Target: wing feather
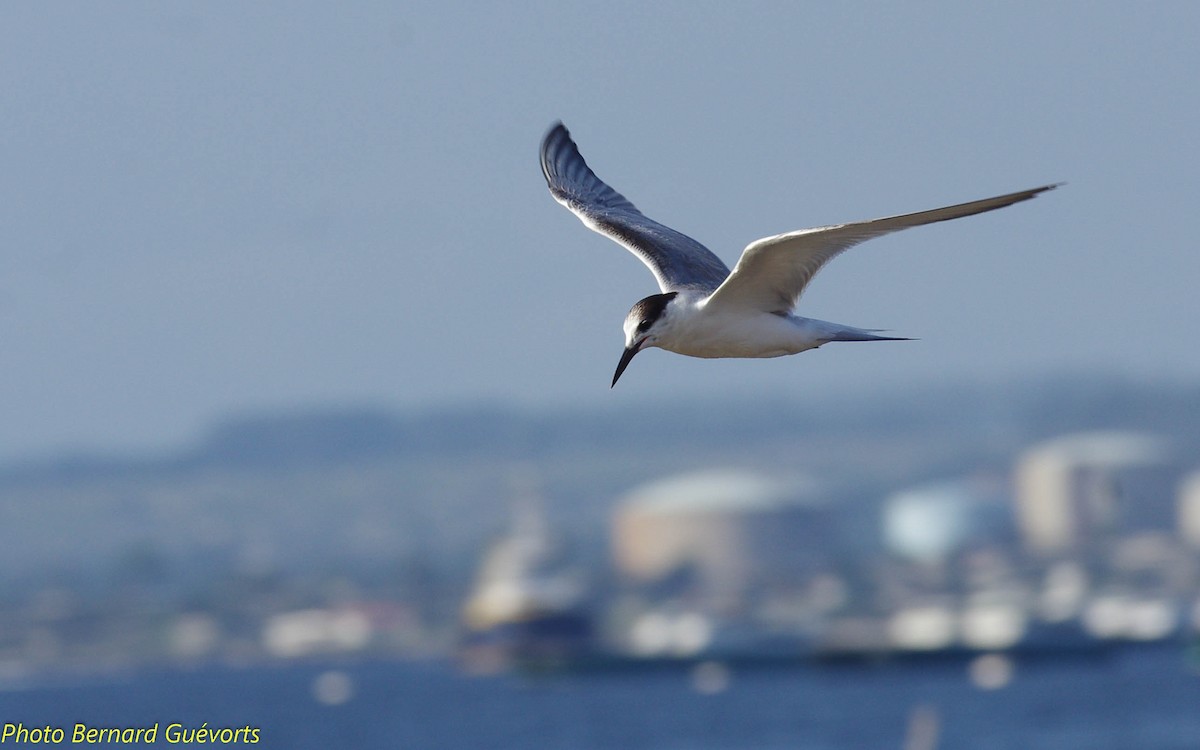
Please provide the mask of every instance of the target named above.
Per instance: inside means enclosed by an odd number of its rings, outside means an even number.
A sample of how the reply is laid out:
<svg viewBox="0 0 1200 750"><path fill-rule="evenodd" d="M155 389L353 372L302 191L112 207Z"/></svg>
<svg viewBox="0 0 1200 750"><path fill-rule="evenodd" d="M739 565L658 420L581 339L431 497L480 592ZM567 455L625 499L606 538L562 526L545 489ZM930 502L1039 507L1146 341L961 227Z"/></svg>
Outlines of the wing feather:
<svg viewBox="0 0 1200 750"><path fill-rule="evenodd" d="M931 210L871 220L801 230L760 239L747 246L731 274L711 296L708 305L753 309L783 314L790 312L809 283L825 264L844 251L866 240L904 229L968 216L994 210L1028 200L1059 185L1055 184Z"/></svg>
<svg viewBox="0 0 1200 750"><path fill-rule="evenodd" d="M629 250L649 267L663 292L693 290L709 293L716 289L729 275L728 267L714 254L697 241L646 217L627 199L597 177L584 160L566 128L559 122L552 127L541 142L540 157L542 170L552 196L579 217L586 226L614 240Z"/></svg>

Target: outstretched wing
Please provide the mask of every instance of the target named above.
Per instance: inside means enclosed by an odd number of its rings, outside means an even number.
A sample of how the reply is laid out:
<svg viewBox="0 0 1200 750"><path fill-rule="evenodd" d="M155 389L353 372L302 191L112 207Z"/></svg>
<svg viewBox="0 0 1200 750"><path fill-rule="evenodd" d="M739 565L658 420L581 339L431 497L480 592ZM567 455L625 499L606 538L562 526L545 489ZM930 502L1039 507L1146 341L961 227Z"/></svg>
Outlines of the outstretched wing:
<svg viewBox="0 0 1200 750"><path fill-rule="evenodd" d="M693 290L709 293L721 285L729 274L728 268L719 258L697 241L646 217L629 201L595 175L580 154L568 131L561 122L555 124L543 139L540 152L541 167L552 196L579 217L586 226L611 238L632 252L650 268L663 292Z"/></svg>
<svg viewBox="0 0 1200 750"><path fill-rule="evenodd" d="M804 289L821 268L840 253L866 240L911 227L959 218L994 210L1028 200L1059 185L1055 184L961 204L915 213L845 224L807 229L760 239L747 246L731 274L710 298L708 306L749 309L785 314L792 310Z"/></svg>

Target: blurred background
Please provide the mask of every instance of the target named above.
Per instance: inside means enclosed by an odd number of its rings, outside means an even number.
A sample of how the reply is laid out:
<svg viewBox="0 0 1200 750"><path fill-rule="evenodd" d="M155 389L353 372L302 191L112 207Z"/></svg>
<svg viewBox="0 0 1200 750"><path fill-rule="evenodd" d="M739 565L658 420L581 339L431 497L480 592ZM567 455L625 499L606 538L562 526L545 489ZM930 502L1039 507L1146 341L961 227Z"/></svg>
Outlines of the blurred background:
<svg viewBox="0 0 1200 750"><path fill-rule="evenodd" d="M965 6L727 4L143 3L33 3L6 7L0 27L0 201L5 247L0 285L0 721L12 742L33 726L256 726L271 746L836 748L849 747L1193 748L1200 739L1197 633L1200 628L1200 348L1194 344L1200 259L1186 224L1198 193L1197 6L1191 3ZM704 242L731 265L748 241L796 228L915 211L1059 181L1068 185L1029 204L869 242L833 262L806 293L798 313L919 338L910 343L841 346L772 361L706 361L646 353L610 391L628 306L657 289L643 265L552 201L536 164L540 136L562 118L595 171L650 215Z"/></svg>

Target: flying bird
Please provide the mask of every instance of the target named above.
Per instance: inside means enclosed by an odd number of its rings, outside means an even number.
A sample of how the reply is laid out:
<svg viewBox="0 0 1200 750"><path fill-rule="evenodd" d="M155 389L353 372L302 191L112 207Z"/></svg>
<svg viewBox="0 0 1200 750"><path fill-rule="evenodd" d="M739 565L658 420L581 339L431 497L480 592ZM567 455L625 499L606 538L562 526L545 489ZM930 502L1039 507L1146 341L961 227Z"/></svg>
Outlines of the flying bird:
<svg viewBox="0 0 1200 750"><path fill-rule="evenodd" d="M542 169L551 195L580 218L585 225L624 246L648 266L662 290L635 303L624 321L625 347L612 381L613 387L637 353L651 347L700 358L763 358L794 354L837 341L909 340L904 338L880 335L878 331L797 316L792 312L805 287L825 264L842 252L866 240L911 227L983 213L1024 201L1059 185L1052 184L990 198L910 214L799 230L760 239L748 244L732 271L701 243L645 216L627 199L596 176L584 160L565 126L559 121L546 134L539 149Z"/></svg>

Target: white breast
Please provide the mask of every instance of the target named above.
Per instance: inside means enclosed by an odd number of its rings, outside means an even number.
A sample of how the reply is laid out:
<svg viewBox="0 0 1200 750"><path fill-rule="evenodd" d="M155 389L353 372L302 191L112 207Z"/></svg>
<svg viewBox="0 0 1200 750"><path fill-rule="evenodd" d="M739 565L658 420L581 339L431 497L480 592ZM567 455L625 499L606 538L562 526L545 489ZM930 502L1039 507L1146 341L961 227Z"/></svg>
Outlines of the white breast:
<svg viewBox="0 0 1200 750"><path fill-rule="evenodd" d="M762 358L783 356L813 348L824 342L821 331L813 330L807 319L791 316L785 317L769 313L711 312L700 305L680 309L660 335L657 346L687 356L706 358Z"/></svg>

